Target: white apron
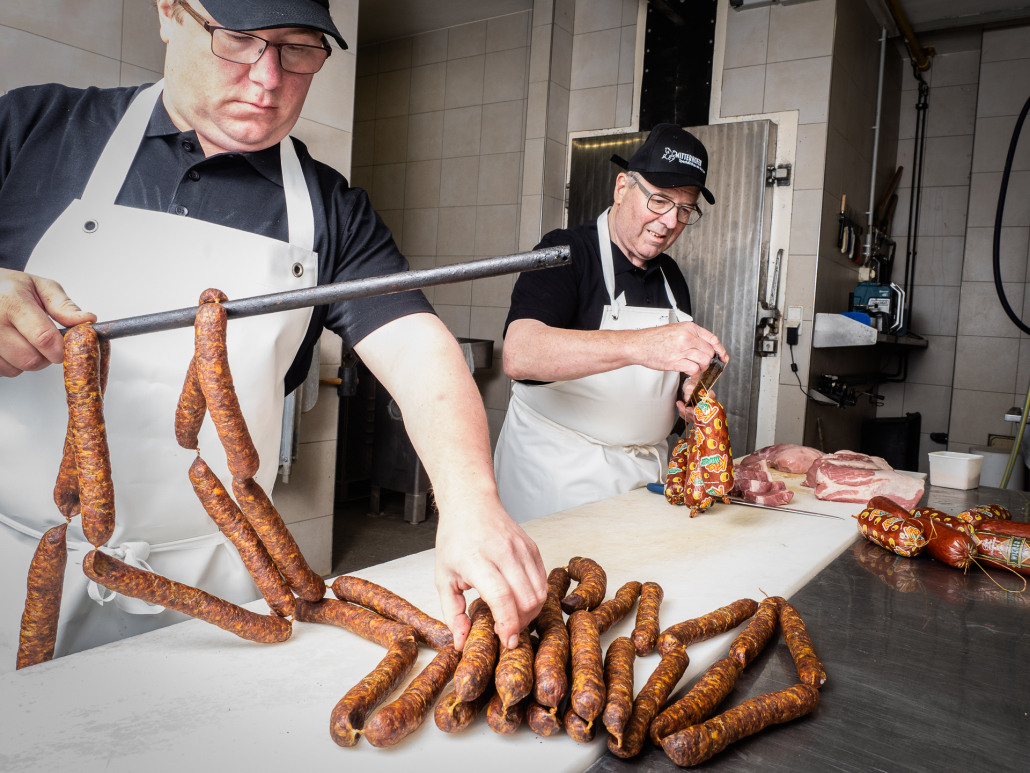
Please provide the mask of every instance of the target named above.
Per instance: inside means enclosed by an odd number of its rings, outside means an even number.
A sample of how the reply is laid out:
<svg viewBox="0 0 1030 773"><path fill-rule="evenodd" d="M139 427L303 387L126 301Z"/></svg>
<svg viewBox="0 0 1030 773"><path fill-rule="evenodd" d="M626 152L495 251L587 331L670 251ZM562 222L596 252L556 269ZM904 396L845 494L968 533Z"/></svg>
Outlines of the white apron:
<svg viewBox="0 0 1030 773"><path fill-rule="evenodd" d="M675 421L680 374L634 365L573 380L542 385L515 384L495 453L495 470L501 502L515 521L522 522L628 491L662 479L667 453L667 437ZM692 317L679 310L666 278L665 287L671 310L626 306L625 293L616 298L607 209L596 219L604 280L612 304L604 306L600 330L639 330L676 322L691 321Z"/></svg>
<svg viewBox="0 0 1030 773"><path fill-rule="evenodd" d="M316 286L317 274L312 203L292 141L280 143L290 243L186 217L114 205L164 85L162 80L136 97L104 149L81 198L72 202L36 245L25 271L58 281L74 301L102 321L196 305L202 290L219 287L231 299ZM188 328L113 341L105 414L115 488L116 527L106 551L135 564L241 604L259 596L235 548L220 533L195 496L187 474L196 452L180 448L174 438L174 410L194 348L194 330ZM0 381L0 636L0 673L14 669L29 564L42 532L64 521L52 499L68 418L61 365ZM262 461L256 480L270 493L276 477L284 397L283 381L305 335L312 310L304 309L231 321L228 327L228 352L240 404ZM186 616L112 594L88 581L80 567L89 545L82 534L80 517L68 529L69 551L56 651L60 656L181 621ZM231 482L224 453L208 416L199 435L200 453L224 484Z"/></svg>

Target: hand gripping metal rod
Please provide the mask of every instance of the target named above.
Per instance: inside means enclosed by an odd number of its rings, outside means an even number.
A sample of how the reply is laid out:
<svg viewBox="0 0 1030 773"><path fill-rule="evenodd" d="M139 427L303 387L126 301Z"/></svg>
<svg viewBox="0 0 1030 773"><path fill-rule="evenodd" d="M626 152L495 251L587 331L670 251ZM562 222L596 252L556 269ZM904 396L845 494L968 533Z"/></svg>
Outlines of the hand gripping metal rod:
<svg viewBox="0 0 1030 773"><path fill-rule="evenodd" d="M228 301L223 304L229 319L240 318L332 303L526 271L570 265L570 249L567 245L429 269L404 272ZM198 307L185 308L93 324L100 339L113 339L194 326Z"/></svg>

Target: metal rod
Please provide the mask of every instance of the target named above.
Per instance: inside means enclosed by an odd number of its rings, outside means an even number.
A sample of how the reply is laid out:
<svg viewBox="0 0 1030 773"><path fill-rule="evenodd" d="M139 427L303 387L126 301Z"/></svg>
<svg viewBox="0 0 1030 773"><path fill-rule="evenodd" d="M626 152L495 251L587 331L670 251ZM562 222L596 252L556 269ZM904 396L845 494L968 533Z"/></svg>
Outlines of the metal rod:
<svg viewBox="0 0 1030 773"><path fill-rule="evenodd" d="M223 304L229 319L241 318L393 293L526 271L570 265L570 249L567 245L429 269L404 272L228 301ZM198 308L194 306L180 309L93 324L100 339L114 339L193 326Z"/></svg>
<svg viewBox="0 0 1030 773"><path fill-rule="evenodd" d="M887 41L887 29L883 27L880 39L880 51L876 114L876 122L874 128L874 143L869 198L869 207L867 215L867 232L865 242L865 256L867 264L872 257L873 249L873 242L875 195L882 112L882 103L886 45Z"/></svg>

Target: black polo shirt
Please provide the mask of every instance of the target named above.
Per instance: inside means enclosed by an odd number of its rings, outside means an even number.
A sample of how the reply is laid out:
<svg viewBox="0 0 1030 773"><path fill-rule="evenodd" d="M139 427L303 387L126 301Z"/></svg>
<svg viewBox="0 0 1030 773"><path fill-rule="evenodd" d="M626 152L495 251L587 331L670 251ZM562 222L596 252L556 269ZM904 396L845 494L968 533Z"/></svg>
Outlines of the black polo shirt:
<svg viewBox="0 0 1030 773"><path fill-rule="evenodd" d="M80 197L105 145L135 95L147 87L76 90L56 83L16 89L0 98L0 267L24 271L35 244L72 201ZM288 226L278 145L253 153L224 153L206 158L194 131L179 132L159 99L116 204L190 217L288 242ZM392 234L372 208L365 190L349 187L347 180L333 168L312 159L302 142L295 145L313 204L315 227L315 250L318 254L318 285L408 270L408 264L392 239ZM434 311L421 292L414 291L315 307L306 337L286 377L287 394L302 381L308 369L313 347L324 326L334 330L350 348L382 325L408 314ZM145 245L139 255L145 260Z"/></svg>
<svg viewBox="0 0 1030 773"><path fill-rule="evenodd" d="M514 286L509 313L505 326L505 333L512 322L519 319L534 319L556 328L580 330L599 330L604 306L611 302L604 283L596 221L590 221L574 228L553 230L544 236L537 248L565 245L571 246L571 262L568 266L521 273ZM689 314L691 310L689 289L680 269L671 257L663 253L648 262L646 268L639 268L629 261L618 246L612 243L612 252L616 298L625 291L627 305L657 308L670 308L663 278L667 279L679 309Z"/></svg>

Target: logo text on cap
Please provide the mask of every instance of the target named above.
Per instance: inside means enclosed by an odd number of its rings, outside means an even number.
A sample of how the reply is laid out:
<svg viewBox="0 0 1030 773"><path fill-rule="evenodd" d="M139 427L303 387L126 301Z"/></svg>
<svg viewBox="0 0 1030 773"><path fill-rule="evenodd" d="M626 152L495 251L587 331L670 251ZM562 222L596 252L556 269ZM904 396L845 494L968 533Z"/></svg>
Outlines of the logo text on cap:
<svg viewBox="0 0 1030 773"><path fill-rule="evenodd" d="M692 166L704 173L704 170L701 159L689 153L675 151L666 146L662 159L664 161L675 161Z"/></svg>

